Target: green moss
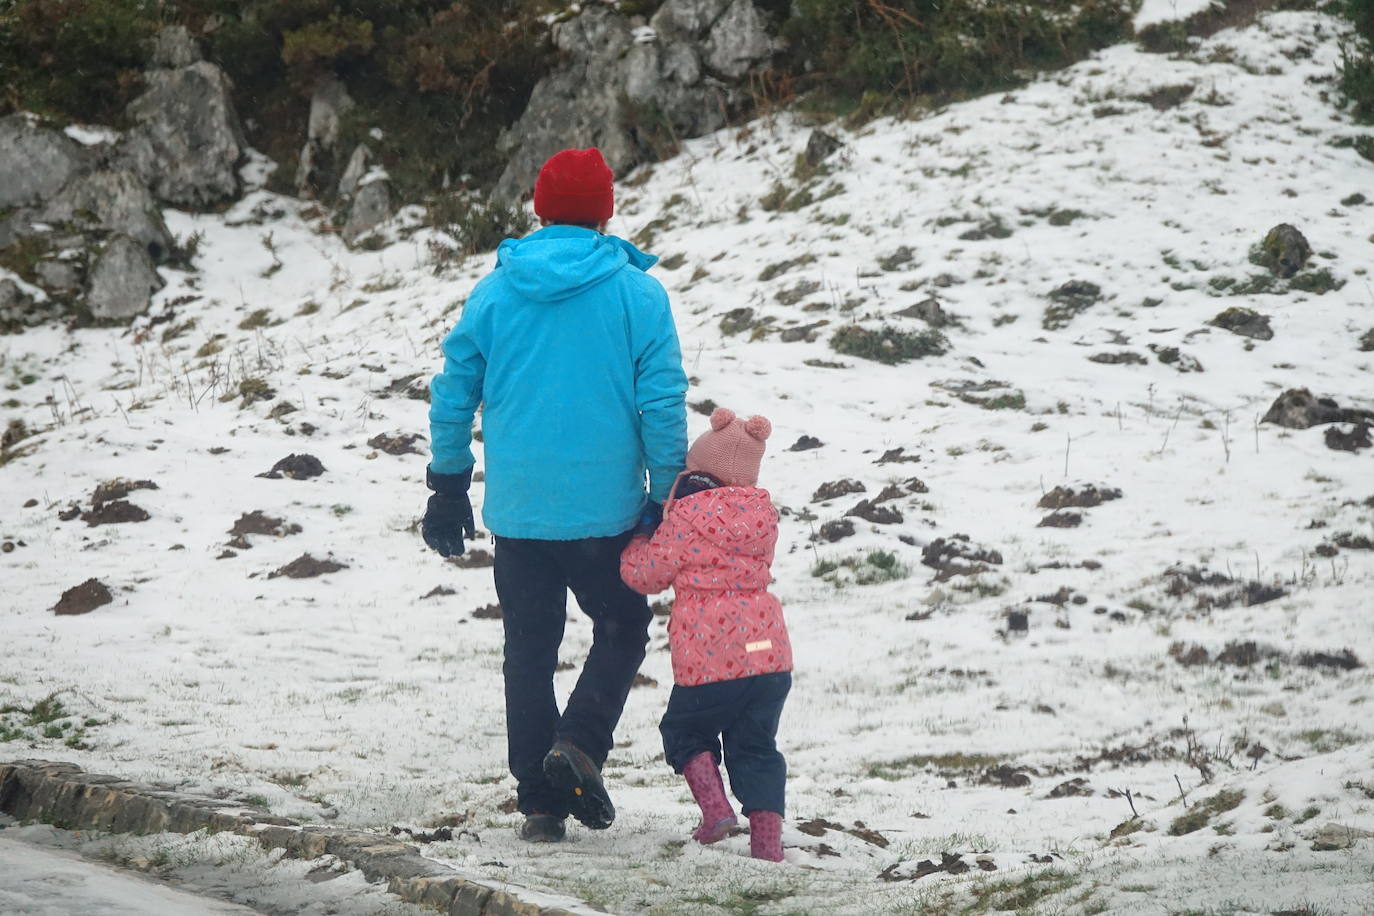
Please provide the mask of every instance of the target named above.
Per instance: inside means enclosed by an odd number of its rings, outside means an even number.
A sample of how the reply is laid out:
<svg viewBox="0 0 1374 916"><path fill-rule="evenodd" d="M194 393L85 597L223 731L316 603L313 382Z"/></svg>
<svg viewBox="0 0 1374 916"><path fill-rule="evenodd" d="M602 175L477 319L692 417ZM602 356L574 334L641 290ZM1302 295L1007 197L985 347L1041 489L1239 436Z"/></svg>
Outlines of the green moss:
<svg viewBox="0 0 1374 916"><path fill-rule="evenodd" d="M1342 288L1346 281L1335 277L1328 268L1323 267L1315 270L1305 271L1296 275L1289 280L1290 288L1319 295Z"/></svg>
<svg viewBox="0 0 1374 916"><path fill-rule="evenodd" d="M947 351L947 342L941 334L932 330L909 332L885 325L876 331L856 325L840 328L831 338L830 346L839 353L873 360L887 364L895 364L934 355L941 355Z"/></svg>

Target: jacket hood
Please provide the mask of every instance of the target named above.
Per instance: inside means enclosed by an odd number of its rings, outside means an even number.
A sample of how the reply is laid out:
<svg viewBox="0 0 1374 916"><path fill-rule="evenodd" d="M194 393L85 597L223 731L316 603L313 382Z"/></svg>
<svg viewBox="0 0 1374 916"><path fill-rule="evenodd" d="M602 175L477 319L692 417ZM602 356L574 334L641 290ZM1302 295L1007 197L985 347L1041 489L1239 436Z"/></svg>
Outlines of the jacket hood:
<svg viewBox="0 0 1374 916"><path fill-rule="evenodd" d="M767 491L760 488L726 486L700 492L675 501L672 511L680 513L704 539L742 555L764 551L776 535L777 515Z"/></svg>
<svg viewBox="0 0 1374 916"><path fill-rule="evenodd" d="M531 300L552 302L572 297L604 281L626 264L644 271L658 261L657 257L646 254L624 239L577 226L550 225L520 239L506 239L497 248L497 266L516 293Z"/></svg>

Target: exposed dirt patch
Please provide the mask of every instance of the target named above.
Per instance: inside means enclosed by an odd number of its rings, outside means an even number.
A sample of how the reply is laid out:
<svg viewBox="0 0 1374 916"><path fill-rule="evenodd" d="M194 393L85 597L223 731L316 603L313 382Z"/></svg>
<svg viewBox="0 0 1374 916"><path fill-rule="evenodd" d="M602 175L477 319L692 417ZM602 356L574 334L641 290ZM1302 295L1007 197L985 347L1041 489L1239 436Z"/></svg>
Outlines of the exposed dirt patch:
<svg viewBox="0 0 1374 916"><path fill-rule="evenodd" d="M1181 598L1190 596L1194 598L1194 608L1199 611L1228 608L1240 604L1247 607L1266 603L1286 596L1288 592L1281 587L1257 581L1239 581L1223 574L1210 572L1205 567L1170 567L1164 574L1167 583L1166 592L1170 597Z"/></svg>
<svg viewBox="0 0 1374 916"><path fill-rule="evenodd" d="M1080 513L1057 511L1042 518L1036 527L1074 528L1080 526L1083 518Z"/></svg>
<svg viewBox="0 0 1374 916"><path fill-rule="evenodd" d="M823 523L818 531L817 538L832 543L855 534L855 527L853 522L848 519L839 519Z"/></svg>
<svg viewBox="0 0 1374 916"><path fill-rule="evenodd" d="M923 549L922 563L939 571L944 578L956 575L970 575L987 571L988 564L1000 565L1004 562L1000 552L973 544L967 535L955 534L947 538L938 538Z"/></svg>
<svg viewBox="0 0 1374 916"><path fill-rule="evenodd" d="M141 480L133 481L121 479L116 479L102 483L96 487L92 494L91 499L92 505L98 507L104 503L124 499L133 491L146 489L151 490L159 489L157 484L149 480Z"/></svg>
<svg viewBox="0 0 1374 916"><path fill-rule="evenodd" d="M814 449L822 447L824 443L816 437L806 435L802 435L786 451L796 452Z"/></svg>
<svg viewBox="0 0 1374 916"><path fill-rule="evenodd" d="M438 597L450 596L456 594L456 590L441 585L436 587L429 592L421 596L421 600Z"/></svg>
<svg viewBox="0 0 1374 916"><path fill-rule="evenodd" d="M822 502L850 494L867 492L864 484L856 480L850 479L842 479L825 483L818 487L811 498L811 502Z"/></svg>
<svg viewBox="0 0 1374 916"><path fill-rule="evenodd" d="M56 605L51 609L55 615L78 615L88 613L113 601L113 597L108 587L96 579L92 578L80 584L64 591Z"/></svg>
<svg viewBox="0 0 1374 916"><path fill-rule="evenodd" d="M471 616L475 619L490 620L501 620L503 616L501 605L497 603L493 603L478 608L473 611Z"/></svg>
<svg viewBox="0 0 1374 916"><path fill-rule="evenodd" d="M1371 439L1371 430L1369 425L1361 423L1354 426L1347 432L1343 431L1337 426L1329 426L1324 433L1324 440L1327 447L1334 450L1340 450L1352 452L1374 447L1374 443Z"/></svg>
<svg viewBox="0 0 1374 916"><path fill-rule="evenodd" d="M269 574L268 578L286 577L295 579L312 578L346 569L346 565L329 559L319 560L306 553Z"/></svg>
<svg viewBox="0 0 1374 916"><path fill-rule="evenodd" d="M877 875L880 880L889 881L914 881L932 874L943 873L954 875L964 874L971 870L971 866L962 860L961 855L946 852L941 854L941 860L938 865L931 860L923 860L917 863L914 871L906 874L899 872L897 863L890 865Z"/></svg>
<svg viewBox="0 0 1374 916"><path fill-rule="evenodd" d="M1008 764L1004 764L988 769L978 779L980 784L999 786L1005 788L1019 788L1029 786L1031 782L1030 771L1026 768Z"/></svg>
<svg viewBox="0 0 1374 916"><path fill-rule="evenodd" d="M277 462L269 471L255 476L270 479L279 479L283 477L299 480L314 478L323 474L326 470L318 458L310 454L291 454Z"/></svg>
<svg viewBox="0 0 1374 916"><path fill-rule="evenodd" d="M414 443L421 438L418 434L400 434L393 436L384 434L380 434L366 441L368 446L391 455L398 456L408 454L420 454Z"/></svg>
<svg viewBox="0 0 1374 916"><path fill-rule="evenodd" d="M632 688L643 687L655 687L659 686L658 681L641 673L636 673L631 685Z"/></svg>
<svg viewBox="0 0 1374 916"><path fill-rule="evenodd" d="M303 529L297 524L288 524L283 519L267 516L260 509L241 515L227 533L232 537L227 546L238 549L251 549L252 545L248 539L247 535L264 535L279 538L300 533Z"/></svg>
<svg viewBox="0 0 1374 916"><path fill-rule="evenodd" d="M124 500L116 500L96 505L92 510L81 514L80 518L90 526L109 524L131 523L147 521L151 517L148 512L137 506Z"/></svg>
<svg viewBox="0 0 1374 916"><path fill-rule="evenodd" d="M1101 487L1091 484L1078 488L1058 486L1042 496L1037 505L1037 507L1055 510L1067 508L1091 508L1108 501L1121 498L1122 492L1119 488Z"/></svg>
<svg viewBox="0 0 1374 916"><path fill-rule="evenodd" d="M1090 796L1094 794L1094 790L1084 777L1075 777L1056 786L1046 797L1051 798L1058 798L1080 796Z"/></svg>
<svg viewBox="0 0 1374 916"><path fill-rule="evenodd" d="M462 569L485 568L494 566L494 557L490 552L480 549L471 549L458 556L450 557L447 562Z"/></svg>
<svg viewBox="0 0 1374 916"><path fill-rule="evenodd" d="M901 523L904 517L900 511L894 507L878 505L876 501L863 500L846 512L846 516L858 517L875 524L892 524Z"/></svg>

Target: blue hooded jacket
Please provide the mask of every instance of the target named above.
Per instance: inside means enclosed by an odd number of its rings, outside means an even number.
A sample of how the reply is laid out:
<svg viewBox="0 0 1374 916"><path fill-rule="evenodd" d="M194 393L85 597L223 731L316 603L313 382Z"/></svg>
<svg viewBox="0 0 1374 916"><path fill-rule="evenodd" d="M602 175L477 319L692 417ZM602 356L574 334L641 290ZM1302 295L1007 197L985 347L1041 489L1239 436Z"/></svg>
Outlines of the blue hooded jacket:
<svg viewBox="0 0 1374 916"><path fill-rule="evenodd" d="M456 326L443 341L444 369L431 383L431 470L441 474L460 473L476 463L471 448L472 423L480 403L485 457L484 525L499 537L561 540L618 535L634 526L644 505L646 469L651 499L663 502L686 457L685 397L687 381L666 291L644 271L658 260L620 238L569 225L551 225L520 239L507 239L498 247L496 268L476 285Z"/></svg>

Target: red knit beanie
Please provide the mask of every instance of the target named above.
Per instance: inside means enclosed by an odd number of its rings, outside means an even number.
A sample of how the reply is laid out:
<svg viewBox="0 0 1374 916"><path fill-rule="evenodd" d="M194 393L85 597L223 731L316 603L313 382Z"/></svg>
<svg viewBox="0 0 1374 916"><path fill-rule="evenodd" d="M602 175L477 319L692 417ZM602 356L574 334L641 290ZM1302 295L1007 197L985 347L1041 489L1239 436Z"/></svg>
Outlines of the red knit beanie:
<svg viewBox="0 0 1374 916"><path fill-rule="evenodd" d="M705 472L727 486L753 487L757 484L759 469L765 449L765 441L771 433L771 423L761 415L750 417L747 421L738 419L733 411L726 408L716 408L710 416L711 430L697 438L687 453L685 464L688 471Z"/></svg>
<svg viewBox="0 0 1374 916"><path fill-rule="evenodd" d="M606 164L600 150L594 147L586 149L566 149L555 154L543 165L535 184L533 199L535 213L548 222L599 225L608 221L613 213L613 173Z"/></svg>

